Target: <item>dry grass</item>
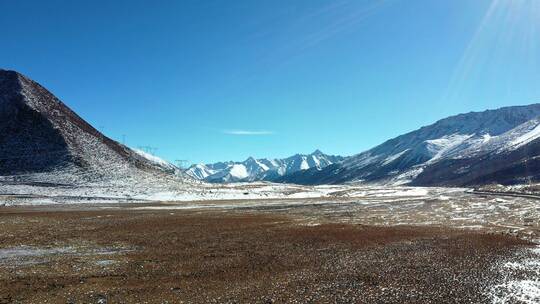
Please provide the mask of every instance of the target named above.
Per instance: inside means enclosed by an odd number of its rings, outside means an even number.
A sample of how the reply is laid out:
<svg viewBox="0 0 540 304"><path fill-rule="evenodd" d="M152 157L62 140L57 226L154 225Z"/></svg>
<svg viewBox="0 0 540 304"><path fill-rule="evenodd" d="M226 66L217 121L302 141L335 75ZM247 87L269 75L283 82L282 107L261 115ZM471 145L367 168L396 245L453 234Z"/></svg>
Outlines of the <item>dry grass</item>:
<svg viewBox="0 0 540 304"><path fill-rule="evenodd" d="M491 267L498 259L507 255L513 247L528 245L523 241L506 236L424 227L379 227L339 224L328 224L317 226L299 226L294 219L282 216L229 213L103 211L34 212L0 211L0 248L10 248L24 245L38 247L73 247L77 253L52 255L36 264L26 265L0 264L0 303L96 303L101 299L113 303L242 303L400 303L480 303L488 301L482 291L490 281L498 279ZM95 253L101 248L131 251ZM109 261L106 266L99 261Z"/></svg>

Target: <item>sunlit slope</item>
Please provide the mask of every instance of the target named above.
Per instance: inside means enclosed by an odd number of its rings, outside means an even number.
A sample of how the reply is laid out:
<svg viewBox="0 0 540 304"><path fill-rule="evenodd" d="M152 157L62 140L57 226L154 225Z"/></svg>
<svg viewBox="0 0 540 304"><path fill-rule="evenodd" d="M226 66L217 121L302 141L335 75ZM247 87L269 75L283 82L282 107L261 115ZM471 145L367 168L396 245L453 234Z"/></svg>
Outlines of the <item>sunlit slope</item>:
<svg viewBox="0 0 540 304"><path fill-rule="evenodd" d="M538 137L540 137L540 103L526 106L505 107L500 109L456 115L390 140L370 150L348 158L342 162L327 167L320 171L308 170L285 177L280 181L307 184L315 184L357 182L426 185L466 185L496 182L505 183L517 183L536 179L539 172L536 163L536 158L540 153L538 149Z"/></svg>

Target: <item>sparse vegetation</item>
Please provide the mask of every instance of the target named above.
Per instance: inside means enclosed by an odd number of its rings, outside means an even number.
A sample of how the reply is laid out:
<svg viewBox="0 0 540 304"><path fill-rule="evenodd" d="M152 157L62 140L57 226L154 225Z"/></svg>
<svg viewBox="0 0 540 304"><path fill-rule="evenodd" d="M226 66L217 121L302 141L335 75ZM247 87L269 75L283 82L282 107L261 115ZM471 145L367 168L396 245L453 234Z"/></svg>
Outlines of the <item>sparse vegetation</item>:
<svg viewBox="0 0 540 304"><path fill-rule="evenodd" d="M0 220L3 224L0 239L3 248L12 248L25 244L36 248L69 247L84 254L67 253L50 255L39 263L14 266L7 260L0 261L0 303L13 303L98 303L99 298L114 303L382 303L488 303L487 288L501 278L492 265L512 254L513 249L529 245L526 241L503 235L477 233L433 227L378 227L348 224L329 224L306 226L289 216L212 212L128 211L121 209L52 212L46 208L42 211L10 208L0 211ZM133 250L99 252L99 248L128 248Z"/></svg>

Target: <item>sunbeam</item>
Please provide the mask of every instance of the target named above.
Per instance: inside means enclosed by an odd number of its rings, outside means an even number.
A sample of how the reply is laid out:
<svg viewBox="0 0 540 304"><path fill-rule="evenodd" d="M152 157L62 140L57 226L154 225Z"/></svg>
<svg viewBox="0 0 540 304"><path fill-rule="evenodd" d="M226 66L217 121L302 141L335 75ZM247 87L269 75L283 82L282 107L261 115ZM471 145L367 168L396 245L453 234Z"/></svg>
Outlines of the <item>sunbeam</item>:
<svg viewBox="0 0 540 304"><path fill-rule="evenodd" d="M540 30L540 1L530 0L493 0L486 11L484 16L466 48L456 68L443 97L444 102L459 102L467 91L486 81L495 81L500 86L506 86L510 92L513 85L519 84L516 73L512 73L518 68L532 71L538 64L540 38L538 34ZM505 71L505 73L495 73L500 76L495 77L493 71Z"/></svg>

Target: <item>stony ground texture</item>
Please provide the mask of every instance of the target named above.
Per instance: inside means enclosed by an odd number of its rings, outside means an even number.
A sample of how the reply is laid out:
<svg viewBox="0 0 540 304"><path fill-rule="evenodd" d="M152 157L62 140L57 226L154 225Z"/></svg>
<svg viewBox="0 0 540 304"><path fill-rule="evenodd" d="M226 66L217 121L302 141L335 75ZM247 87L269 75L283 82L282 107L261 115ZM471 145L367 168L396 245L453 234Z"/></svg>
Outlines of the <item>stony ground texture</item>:
<svg viewBox="0 0 540 304"><path fill-rule="evenodd" d="M79 209L4 207L0 211L0 303L493 303L490 290L505 279L496 265L512 259L516 251L531 247L531 243L509 235L426 226L421 227L401 226L390 227L368 226L351 223L324 223L316 225L294 214L272 213L249 210L148 210L87 208Z"/></svg>

